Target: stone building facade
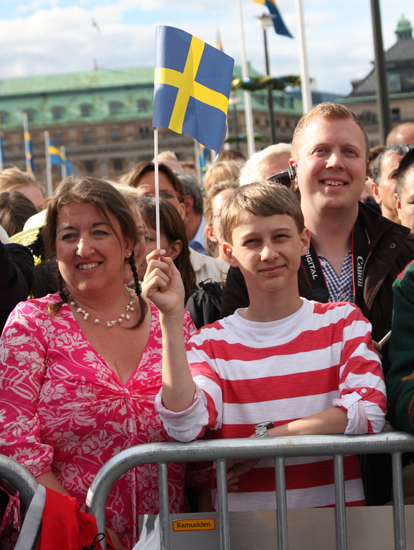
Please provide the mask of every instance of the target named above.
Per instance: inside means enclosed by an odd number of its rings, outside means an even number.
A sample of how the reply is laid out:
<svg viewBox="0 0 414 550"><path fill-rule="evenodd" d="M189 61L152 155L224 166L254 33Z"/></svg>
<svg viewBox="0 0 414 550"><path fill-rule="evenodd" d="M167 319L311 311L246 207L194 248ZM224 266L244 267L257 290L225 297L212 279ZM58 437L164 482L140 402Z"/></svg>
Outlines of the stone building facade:
<svg viewBox="0 0 414 550"><path fill-rule="evenodd" d="M80 73L7 79L0 80L0 108L1 128L4 133L5 166L14 165L25 170L23 135L23 113L27 112L33 144L33 155L38 179L42 182L46 180L44 131L48 131L55 145L64 146L68 157L78 173L117 179L139 161L152 159L154 150L152 122L154 69L150 67L129 69L103 70ZM274 91L274 114L278 141L291 141L294 128L302 113L301 101L280 91ZM270 122L266 90L252 93L254 129L261 139L256 145L257 151L271 143ZM173 150L181 160L195 161L194 138L159 128L159 150ZM237 99L229 110L228 121L229 133L246 133L242 91L234 93ZM61 179L59 167L53 167L54 184ZM246 151L245 141L239 141L240 149ZM240 67L235 67L234 77L240 76ZM257 72L251 69L252 75L257 76Z"/></svg>

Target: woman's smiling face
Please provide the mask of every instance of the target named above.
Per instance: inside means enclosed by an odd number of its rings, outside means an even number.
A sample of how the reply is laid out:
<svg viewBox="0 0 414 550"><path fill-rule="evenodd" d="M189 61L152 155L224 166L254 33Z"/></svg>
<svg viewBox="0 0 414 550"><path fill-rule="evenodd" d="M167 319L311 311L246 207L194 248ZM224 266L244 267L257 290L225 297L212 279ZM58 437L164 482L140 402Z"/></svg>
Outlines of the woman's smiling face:
<svg viewBox="0 0 414 550"><path fill-rule="evenodd" d="M107 216L111 222L112 227L101 211L94 205L90 203L72 203L62 207L59 212L56 235L56 248L59 270L69 290L74 297L83 293L91 296L109 292L112 285L123 284L123 274L125 261L134 244L122 235L120 224L113 214L108 211Z"/></svg>

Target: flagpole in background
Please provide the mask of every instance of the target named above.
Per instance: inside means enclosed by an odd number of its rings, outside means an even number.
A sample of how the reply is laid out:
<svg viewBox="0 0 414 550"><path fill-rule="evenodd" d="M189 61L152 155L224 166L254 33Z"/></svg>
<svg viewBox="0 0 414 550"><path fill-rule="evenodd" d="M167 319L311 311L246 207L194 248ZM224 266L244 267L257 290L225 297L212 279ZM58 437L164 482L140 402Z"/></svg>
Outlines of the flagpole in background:
<svg viewBox="0 0 414 550"><path fill-rule="evenodd" d="M31 137L29 132L28 117L26 112L23 113L24 137L25 160L26 162L26 172L30 174L34 174L33 166L33 162L31 146Z"/></svg>
<svg viewBox="0 0 414 550"><path fill-rule="evenodd" d="M197 140L194 138L194 146L195 164L196 172L198 181L201 186L201 178L200 159L200 147Z"/></svg>
<svg viewBox="0 0 414 550"><path fill-rule="evenodd" d="M4 167L4 145L3 141L4 133L1 129L1 120L0 123L0 172L3 171Z"/></svg>
<svg viewBox="0 0 414 550"><path fill-rule="evenodd" d="M96 28L96 33L94 36L94 51L93 70L95 71L99 69L98 63L97 52L97 38L98 32L101 32L98 24L94 18L92 18L92 26Z"/></svg>
<svg viewBox="0 0 414 550"><path fill-rule="evenodd" d="M62 162L61 167L61 174L62 180L66 178L67 176L67 169L66 162ZM66 158L65 149L65 147L61 145L60 150L63 156L63 158Z"/></svg>
<svg viewBox="0 0 414 550"><path fill-rule="evenodd" d="M307 50L305 29L302 0L296 0L296 4L298 19L298 30L300 53L301 77L302 103L304 114L312 109L312 102L308 64Z"/></svg>
<svg viewBox="0 0 414 550"><path fill-rule="evenodd" d="M47 187L47 196L51 196L53 193L52 168L50 156L50 139L49 132L45 130L44 134L45 144L46 169Z"/></svg>
<svg viewBox="0 0 414 550"><path fill-rule="evenodd" d="M244 90L244 99L245 115L246 127L247 141L248 157L250 158L255 151L254 132L250 93L246 90ZM244 37L243 20L242 7L241 0L238 0L239 16L240 22L241 42L242 64L242 76L244 80L249 78L246 58Z"/></svg>

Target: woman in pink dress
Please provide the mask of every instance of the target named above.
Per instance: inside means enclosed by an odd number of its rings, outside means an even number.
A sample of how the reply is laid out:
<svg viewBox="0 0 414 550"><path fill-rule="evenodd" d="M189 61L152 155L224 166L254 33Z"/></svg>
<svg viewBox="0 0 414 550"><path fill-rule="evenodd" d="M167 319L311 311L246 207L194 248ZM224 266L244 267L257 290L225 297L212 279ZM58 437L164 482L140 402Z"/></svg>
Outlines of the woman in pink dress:
<svg viewBox="0 0 414 550"><path fill-rule="evenodd" d="M100 180L69 178L60 184L48 206L44 238L50 250L56 253L61 280L61 291L43 298L20 303L8 318L0 343L0 453L11 456L27 467L43 486L76 497L83 506L91 482L102 465L119 452L137 444L167 441L168 437L154 409L154 399L161 386L161 333L158 311L141 296L135 261L134 245L141 238L140 257L144 249L143 236L137 234L137 228L127 202L113 186ZM114 539L118 548L131 548L138 538L138 514L158 514L158 479L156 465L145 465L128 472L114 485L107 502L107 527L117 535ZM168 472L171 513L184 512L184 484L185 464L172 464ZM124 286L124 268L127 261L131 267L136 285L135 291ZM189 339L195 330L188 316L184 324L185 339Z"/></svg>

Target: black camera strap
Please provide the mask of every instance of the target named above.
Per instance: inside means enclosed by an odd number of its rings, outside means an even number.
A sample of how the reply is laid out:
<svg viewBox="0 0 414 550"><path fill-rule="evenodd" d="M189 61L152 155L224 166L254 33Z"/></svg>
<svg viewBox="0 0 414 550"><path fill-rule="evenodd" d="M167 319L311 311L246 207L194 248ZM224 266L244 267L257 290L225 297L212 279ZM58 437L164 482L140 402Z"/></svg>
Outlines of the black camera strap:
<svg viewBox="0 0 414 550"><path fill-rule="evenodd" d="M353 284L354 298L355 304L362 309L363 301L364 268L368 255L369 247L367 234L361 221L358 216L352 231L352 252ZM302 266L314 299L319 302L324 303L329 302L329 293L319 257L311 239L309 251L302 257Z"/></svg>

